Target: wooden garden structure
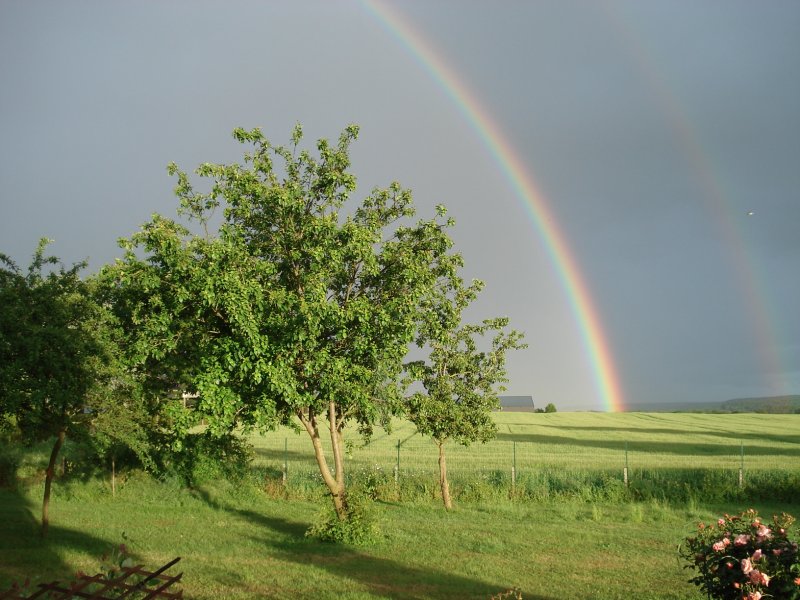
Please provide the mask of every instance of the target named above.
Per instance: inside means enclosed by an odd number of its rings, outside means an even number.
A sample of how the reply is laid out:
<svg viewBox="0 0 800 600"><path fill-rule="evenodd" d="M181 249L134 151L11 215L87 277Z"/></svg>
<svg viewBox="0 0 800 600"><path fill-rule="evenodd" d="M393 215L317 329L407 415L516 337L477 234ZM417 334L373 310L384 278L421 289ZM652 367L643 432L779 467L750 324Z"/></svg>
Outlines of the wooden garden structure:
<svg viewBox="0 0 800 600"><path fill-rule="evenodd" d="M0 600L69 600L76 599L101 600L140 600L183 599L183 590L169 590L181 580L183 574L169 575L165 572L180 561L179 556L155 571L148 571L141 565L130 567L121 567L119 576L110 577L106 574L81 575L69 583L54 582L38 584L38 590L31 593L17 585L4 592L0 592Z"/></svg>

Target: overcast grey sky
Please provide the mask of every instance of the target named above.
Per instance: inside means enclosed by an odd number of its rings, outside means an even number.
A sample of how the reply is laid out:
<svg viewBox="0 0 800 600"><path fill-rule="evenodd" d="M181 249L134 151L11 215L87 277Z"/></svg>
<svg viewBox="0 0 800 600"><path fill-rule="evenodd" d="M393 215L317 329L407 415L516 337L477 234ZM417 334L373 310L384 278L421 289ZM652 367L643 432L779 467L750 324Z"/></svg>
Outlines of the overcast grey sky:
<svg viewBox="0 0 800 600"><path fill-rule="evenodd" d="M713 401L746 396L800 393L800 3L793 0L479 1L423 0L388 3L486 110L547 203L576 261L604 331L624 399L627 403ZM173 0L166 2L0 0L0 250L26 265L39 237L54 238L53 251L69 263L89 257L92 270L120 255L115 240L133 233L154 211L173 216L176 205L165 166L171 160L189 171L202 161L238 161L242 150L229 136L234 126L261 127L274 142L287 142L294 123L303 123L309 146L319 137L334 137L351 121L362 125L353 153L353 170L359 179L359 197L395 179L413 190L422 216L430 216L436 203L444 203L458 222L454 236L467 264L467 276L483 278L488 286L471 316L509 315L531 347L510 357L509 394L531 394L540 405L553 401L559 408L603 409L605 405L577 316L524 204L479 134L441 84L380 17L387 4L367 5L346 0L277 2Z"/></svg>

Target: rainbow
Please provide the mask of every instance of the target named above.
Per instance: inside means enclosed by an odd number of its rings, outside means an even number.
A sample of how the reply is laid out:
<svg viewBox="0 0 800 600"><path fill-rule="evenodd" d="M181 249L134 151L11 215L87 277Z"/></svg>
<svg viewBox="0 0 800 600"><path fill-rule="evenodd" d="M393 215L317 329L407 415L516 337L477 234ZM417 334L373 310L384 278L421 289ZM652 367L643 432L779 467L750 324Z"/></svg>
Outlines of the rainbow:
<svg viewBox="0 0 800 600"><path fill-rule="evenodd" d="M624 407L623 395L611 352L598 315L577 263L551 211L525 165L519 160L514 149L490 114L480 103L476 97L426 40L391 7L377 0L362 0L362 5L388 32L404 46L448 96L477 134L524 205L527 213L546 250L565 292L572 311L577 321L603 407L610 411L622 411Z"/></svg>
<svg viewBox="0 0 800 600"><path fill-rule="evenodd" d="M718 235L729 251L731 269L741 292L741 299L750 317L750 325L766 387L776 396L790 393L789 383L770 379L772 374L784 373L786 369L779 351L777 327L770 317L769 301L763 291L769 289L766 282L760 281L759 270L745 244L744 222L748 219L743 210L735 210L722 182L715 173L709 154L704 148L685 110L662 75L664 70L658 68L656 57L650 52L647 42L638 32L631 19L620 6L612 3L602 3L607 21L617 30L617 39L626 44L639 76L649 89L654 102L669 122L671 130L701 191L701 197L709 213L713 216Z"/></svg>

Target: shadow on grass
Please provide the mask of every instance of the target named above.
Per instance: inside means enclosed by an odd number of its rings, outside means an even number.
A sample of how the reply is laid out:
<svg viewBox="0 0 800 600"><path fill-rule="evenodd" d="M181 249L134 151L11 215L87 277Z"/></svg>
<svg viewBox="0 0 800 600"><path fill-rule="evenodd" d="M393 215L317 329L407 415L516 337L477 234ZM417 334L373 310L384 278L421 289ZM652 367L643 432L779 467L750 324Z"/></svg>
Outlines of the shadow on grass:
<svg viewBox="0 0 800 600"><path fill-rule="evenodd" d="M294 462L299 461L314 462L314 457L307 452L295 450L285 450L281 448L274 448L254 447L253 452L256 457L266 460L275 461L281 463L285 460Z"/></svg>
<svg viewBox="0 0 800 600"><path fill-rule="evenodd" d="M627 445L628 451L676 455L739 456L741 447L738 439L731 438L731 444L692 443L686 442L628 441ZM496 437L498 441L545 444L598 448L623 451L626 442L622 440L578 439L567 436L532 434L498 433ZM795 456L800 457L800 444L795 448L777 448L773 446L768 446L745 444L744 449L745 456ZM643 430L635 429L634 431L640 432ZM611 429L616 432L620 429Z"/></svg>
<svg viewBox="0 0 800 600"><path fill-rule="evenodd" d="M800 445L800 435L787 435L764 432L749 432L739 431L735 432L725 429L712 430L705 427L701 430L693 431L688 431L684 429L674 428L617 427L609 426L575 426L542 424L538 427L552 428L557 430L576 431L617 432L629 432L633 434L654 434L675 435L685 437L695 433L699 435L720 437L736 442L751 440L762 442L773 442ZM782 451L780 449L772 448L773 453Z"/></svg>
<svg viewBox="0 0 800 600"><path fill-rule="evenodd" d="M51 522L47 539L43 540L40 535L41 523L31 502L12 489L0 489L0 591L7 589L15 581L22 582L28 578L33 584L69 579L74 573L70 565L64 562L61 556L66 549L84 553L97 557L99 567L101 555L109 549L110 542L78 530L61 527ZM56 509L51 503L51 513Z"/></svg>
<svg viewBox="0 0 800 600"><path fill-rule="evenodd" d="M245 521L253 527L251 539L270 546L278 552L278 558L324 570L337 577L349 579L360 587L357 591L400 600L445 599L488 599L508 589L509 583L488 584L484 581L436 569L412 566L396 560L372 555L366 551L348 546L321 542L304 537L309 525L226 505L212 499L202 490L195 491L217 510L223 510ZM522 590L524 600L556 600L551 597L538 595ZM222 583L236 586L237 580L231 575L221 574ZM328 597L325 590L315 590L316 597ZM279 534L279 539L275 539L274 533Z"/></svg>

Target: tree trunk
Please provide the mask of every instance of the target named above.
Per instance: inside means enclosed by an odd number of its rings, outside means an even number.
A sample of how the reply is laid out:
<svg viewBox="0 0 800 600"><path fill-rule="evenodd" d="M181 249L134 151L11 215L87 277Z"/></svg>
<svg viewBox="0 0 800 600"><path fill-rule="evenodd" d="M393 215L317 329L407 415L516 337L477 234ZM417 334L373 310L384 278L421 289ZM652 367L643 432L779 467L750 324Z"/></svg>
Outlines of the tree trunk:
<svg viewBox="0 0 800 600"><path fill-rule="evenodd" d="M335 471L335 476L331 474L320 438L316 418L313 414L308 417L301 411L297 411L297 415L304 426L311 439L318 466L323 479L330 492L335 511L339 520L346 520L348 514L343 471L341 457L340 437L336 434L335 424L331 426L331 439L334 451Z"/></svg>
<svg viewBox="0 0 800 600"><path fill-rule="evenodd" d="M439 477L443 502L446 510L452 510L452 503L447 475L446 458L444 448L444 441L437 441L439 452Z"/></svg>
<svg viewBox="0 0 800 600"><path fill-rule="evenodd" d="M46 475L42 509L42 522L41 537L46 538L49 526L49 505L52 481L54 477L57 458L61 448L64 442L66 433L64 429L60 429L57 435L56 441L52 449Z"/></svg>
<svg viewBox="0 0 800 600"><path fill-rule="evenodd" d="M343 458L342 437L337 423L335 405L332 401L329 405L329 431L334 459L334 467L336 480L340 485L344 485L344 473Z"/></svg>

